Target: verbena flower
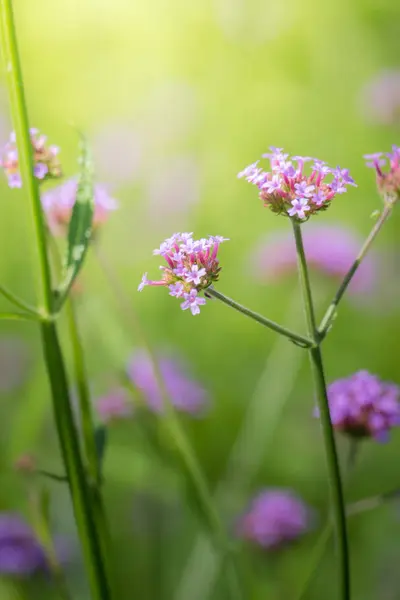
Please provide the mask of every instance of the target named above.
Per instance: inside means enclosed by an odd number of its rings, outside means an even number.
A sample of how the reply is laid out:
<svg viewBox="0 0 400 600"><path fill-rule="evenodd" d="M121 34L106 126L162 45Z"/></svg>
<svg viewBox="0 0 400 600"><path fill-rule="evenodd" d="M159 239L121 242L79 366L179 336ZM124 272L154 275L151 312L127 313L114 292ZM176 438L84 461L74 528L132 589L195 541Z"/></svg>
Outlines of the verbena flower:
<svg viewBox="0 0 400 600"><path fill-rule="evenodd" d="M133 406L131 402L129 402L126 391L122 389L116 389L96 400L96 410L101 420L106 423L113 421L131 417L133 413Z"/></svg>
<svg viewBox="0 0 400 600"><path fill-rule="evenodd" d="M2 512L0 515L0 574L3 575L26 577L40 571L46 571L48 568L45 552L27 523L17 513Z"/></svg>
<svg viewBox="0 0 400 600"><path fill-rule="evenodd" d="M393 145L391 153L384 153L380 152L372 154L364 155L367 167L373 168L376 172L377 183L378 191L382 194L386 201L396 201L400 196L400 147Z"/></svg>
<svg viewBox="0 0 400 600"><path fill-rule="evenodd" d="M181 305L182 310L190 309L193 315L199 314L201 305L205 304L206 300L198 294L205 290L214 282L218 280L221 268L217 256L220 244L228 239L220 236L211 236L206 239L194 240L191 233L176 233L161 244L160 248L153 251L153 255L160 255L165 259L167 266L160 266L163 274L161 280L155 281L147 279L147 273L143 275L138 291L142 291L146 285L168 287L170 295L182 300Z"/></svg>
<svg viewBox="0 0 400 600"><path fill-rule="evenodd" d="M159 368L169 400L177 410L194 415L202 413L208 404L208 395L203 387L188 376L186 368L177 360L162 356L157 359ZM127 373L134 386L140 392L141 396L151 410L158 413L163 411L163 404L164 400L150 359L145 351L138 351L131 358L127 366Z"/></svg>
<svg viewBox="0 0 400 600"><path fill-rule="evenodd" d="M59 148L56 146L46 146L47 137L43 135L35 128L30 128L30 134L33 152L34 170L34 174L37 179L42 180L61 177L62 173L60 164L58 158ZM9 139L2 152L0 163L3 168L7 178L9 187L14 188L18 188L22 187L22 179L20 174L18 153L15 132L12 132Z"/></svg>
<svg viewBox="0 0 400 600"><path fill-rule="evenodd" d="M76 178L71 178L62 184L42 194L42 205L47 217L49 226L54 235L61 235L65 233L69 223L72 214L72 210L76 200L78 182ZM111 212L117 209L118 205L117 201L111 197L103 185L98 184L94 186L94 205L93 228L96 229L107 220Z"/></svg>
<svg viewBox="0 0 400 600"><path fill-rule="evenodd" d="M393 383L385 382L365 370L361 370L346 378L339 379L328 386L328 397L331 420L334 428L355 438L373 437L377 442L387 442L391 428L400 425L400 387ZM315 408L315 415L319 416L319 410Z"/></svg>
<svg viewBox="0 0 400 600"><path fill-rule="evenodd" d="M352 230L341 225L322 225L315 223L311 223L304 227L303 238L307 261L310 266L326 275L339 279L343 278L352 264L363 242ZM288 232L283 230L274 233L261 242L251 256L252 267L255 277L261 281L275 280L292 273L297 273L297 255L293 236ZM364 294L372 290L378 278L376 259L370 253L361 263L349 287L349 292L356 294Z"/></svg>
<svg viewBox="0 0 400 600"><path fill-rule="evenodd" d="M334 197L347 191L347 185L357 186L350 175L348 169L334 168L329 167L325 162L310 157L296 156L291 157L280 148L270 147L271 153L262 156L270 159L270 172L265 172L258 165L259 161L252 164L238 174L238 178L244 178L258 188L260 197L263 201L265 206L271 209L274 213L288 216L298 221L304 221L317 212L327 209ZM305 171L305 163L309 164Z"/></svg>
<svg viewBox="0 0 400 600"><path fill-rule="evenodd" d="M294 541L307 532L311 524L312 511L290 490L277 488L270 488L262 491L252 500L244 513L240 518L238 523L237 532L240 537L256 544L267 550L276 550Z"/></svg>

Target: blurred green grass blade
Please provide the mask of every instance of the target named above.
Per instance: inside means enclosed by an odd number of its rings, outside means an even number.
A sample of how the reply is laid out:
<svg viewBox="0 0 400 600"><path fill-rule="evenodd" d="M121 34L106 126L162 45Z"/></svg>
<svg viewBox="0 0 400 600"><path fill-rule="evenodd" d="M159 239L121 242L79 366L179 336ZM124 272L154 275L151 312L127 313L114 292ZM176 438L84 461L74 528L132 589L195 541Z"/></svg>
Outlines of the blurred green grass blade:
<svg viewBox="0 0 400 600"><path fill-rule="evenodd" d="M96 427L94 433L94 437L97 455L99 467L100 475L102 474L102 470L108 441L108 431L105 425L100 425Z"/></svg>
<svg viewBox="0 0 400 600"><path fill-rule="evenodd" d="M85 137L81 134L81 151L79 160L81 167L75 203L73 209L69 227L67 242L68 243L64 266L64 274L63 279L56 291L56 310L60 308L64 302L73 283L81 269L91 240L92 232L92 223L94 211L94 197L93 164L90 148Z"/></svg>

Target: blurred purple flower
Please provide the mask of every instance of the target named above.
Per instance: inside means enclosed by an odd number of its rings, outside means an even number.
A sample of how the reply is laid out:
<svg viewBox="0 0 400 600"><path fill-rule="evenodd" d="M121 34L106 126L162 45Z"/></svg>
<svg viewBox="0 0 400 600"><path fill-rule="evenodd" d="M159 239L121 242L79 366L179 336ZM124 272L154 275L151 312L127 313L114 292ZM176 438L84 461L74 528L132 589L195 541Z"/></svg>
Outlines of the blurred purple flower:
<svg viewBox="0 0 400 600"><path fill-rule="evenodd" d="M0 393L8 393L23 383L28 373L30 360L28 347L22 340L15 337L4 337L0 339Z"/></svg>
<svg viewBox="0 0 400 600"><path fill-rule="evenodd" d="M294 493L286 489L270 488L262 491L253 499L243 515L239 519L237 530L239 536L258 545L267 550L276 550L294 541L307 532L311 526L312 512Z"/></svg>
<svg viewBox="0 0 400 600"><path fill-rule="evenodd" d="M9 575L25 577L32 575L39 571L46 571L48 567L45 552L37 540L32 530L29 526L20 516L15 513L2 512L0 515L0 575Z"/></svg>
<svg viewBox="0 0 400 600"><path fill-rule="evenodd" d="M379 152L371 154L364 155L364 159L366 160L366 166L375 170L378 190L382 195L385 202L394 202L400 198L400 147L392 144L392 151L388 153Z"/></svg>
<svg viewBox="0 0 400 600"><path fill-rule="evenodd" d="M333 425L336 429L356 438L372 437L379 442L387 442L391 428L400 425L400 387L396 384L382 381L376 376L362 370L346 378L337 380L328 386L328 395L331 419ZM314 412L315 416L320 415L317 407Z"/></svg>
<svg viewBox="0 0 400 600"><path fill-rule="evenodd" d="M104 126L96 135L93 142L95 160L97 169L103 179L118 185L133 181L137 178L142 156L142 150L140 140L136 131L128 123L117 123Z"/></svg>
<svg viewBox="0 0 400 600"><path fill-rule="evenodd" d="M65 233L71 217L73 207L75 203L78 182L76 178L71 178L62 184L42 194L42 205L47 217L50 228L55 235L61 235ZM118 206L117 201L111 197L106 189L103 185L97 184L94 189L94 201L95 205L93 221L93 227L96 228L106 221L112 211L116 210Z"/></svg>
<svg viewBox="0 0 400 600"><path fill-rule="evenodd" d="M208 396L204 388L197 382L189 378L185 369L181 362L167 357L161 356L159 359L159 367L170 401L177 410L195 415L202 414L208 403ZM134 385L141 393L149 408L155 412L162 412L163 398L156 379L150 359L144 351L137 351L129 361L127 368L128 375Z"/></svg>
<svg viewBox="0 0 400 600"><path fill-rule="evenodd" d="M128 418L133 415L133 408L132 403L130 403L125 390L121 389L116 389L111 392L97 399L96 404L96 410L101 420L106 423L116 420Z"/></svg>
<svg viewBox="0 0 400 600"><path fill-rule="evenodd" d="M391 70L387 69L382 71L374 76L362 89L361 94L361 102L366 116L369 120L380 124L389 125L399 124L400 120L400 69L395 69Z"/></svg>
<svg viewBox="0 0 400 600"><path fill-rule="evenodd" d="M323 225L309 224L303 227L305 253L310 266L332 277L341 278L345 275L353 262L363 242L352 230L339 225ZM259 245L252 257L252 261L256 278L262 281L269 280L275 280L289 273L295 273L297 266L297 258L295 244L292 236L285 231L280 231L269 237ZM364 294L371 291L378 278L376 260L369 254L361 264L349 287L350 292Z"/></svg>

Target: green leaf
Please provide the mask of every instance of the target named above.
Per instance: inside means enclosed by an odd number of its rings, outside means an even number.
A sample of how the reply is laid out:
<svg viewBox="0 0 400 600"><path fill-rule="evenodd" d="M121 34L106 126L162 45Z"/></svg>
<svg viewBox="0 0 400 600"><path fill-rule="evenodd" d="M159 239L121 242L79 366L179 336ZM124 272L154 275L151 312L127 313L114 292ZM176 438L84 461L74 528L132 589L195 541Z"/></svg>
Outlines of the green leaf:
<svg viewBox="0 0 400 600"><path fill-rule="evenodd" d="M77 190L76 198L69 226L68 237L68 245L64 265L64 272L63 279L56 291L56 309L61 308L73 283L82 267L91 240L92 232L92 224L94 209L94 198L93 165L90 149L86 140L81 134L81 151L79 160L81 167Z"/></svg>
<svg viewBox="0 0 400 600"><path fill-rule="evenodd" d="M96 427L94 434L95 442L97 453L100 473L102 472L102 468L106 450L108 439L108 430L104 425L100 425Z"/></svg>

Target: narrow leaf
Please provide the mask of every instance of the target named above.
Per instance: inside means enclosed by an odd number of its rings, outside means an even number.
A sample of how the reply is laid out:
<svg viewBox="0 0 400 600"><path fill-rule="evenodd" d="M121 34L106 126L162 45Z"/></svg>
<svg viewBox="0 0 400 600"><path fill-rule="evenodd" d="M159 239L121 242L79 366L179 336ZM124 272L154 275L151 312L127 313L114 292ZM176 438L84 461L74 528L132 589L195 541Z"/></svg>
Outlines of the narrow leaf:
<svg viewBox="0 0 400 600"><path fill-rule="evenodd" d="M94 198L93 165L91 154L88 144L85 138L81 136L81 146L80 163L81 167L76 197L69 226L68 237L68 245L64 265L64 274L63 279L56 292L56 308L59 309L65 300L72 285L83 265L86 254L91 240L92 230L92 222L94 210Z"/></svg>

